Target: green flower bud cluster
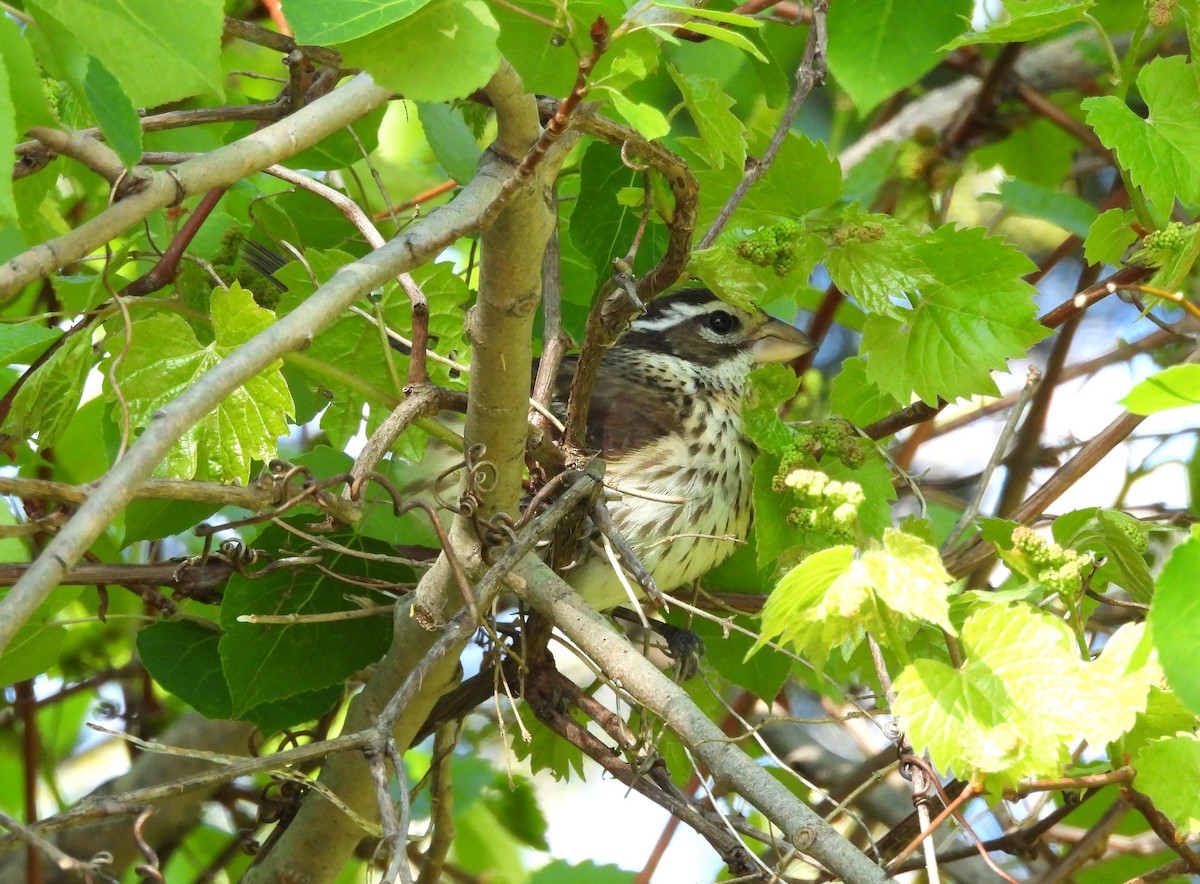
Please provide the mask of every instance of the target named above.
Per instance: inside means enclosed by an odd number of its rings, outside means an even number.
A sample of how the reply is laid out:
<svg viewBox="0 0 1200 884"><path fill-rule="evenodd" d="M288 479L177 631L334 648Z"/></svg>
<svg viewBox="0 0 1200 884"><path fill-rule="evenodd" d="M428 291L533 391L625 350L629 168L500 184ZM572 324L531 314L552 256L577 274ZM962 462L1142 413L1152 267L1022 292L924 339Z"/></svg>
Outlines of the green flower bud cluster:
<svg viewBox="0 0 1200 884"><path fill-rule="evenodd" d="M833 457L852 469L860 468L866 459L866 450L854 427L849 422L842 420L819 421L797 428L790 448L783 454L780 471L781 475L798 467L809 465L814 461L827 457Z"/></svg>
<svg viewBox="0 0 1200 884"><path fill-rule="evenodd" d="M796 468L776 476L772 488L779 493L792 492L798 500L799 505L791 509L786 517L789 524L799 529L821 532L843 541L853 541L856 533L858 509L865 499L862 489L857 483L832 480L824 473L810 469Z"/></svg>
<svg viewBox="0 0 1200 884"><path fill-rule="evenodd" d="M1115 519L1113 523L1128 540L1133 550L1140 555L1146 553L1149 548L1149 539L1146 532L1133 517Z"/></svg>
<svg viewBox="0 0 1200 884"><path fill-rule="evenodd" d="M795 263L795 241L804 229L798 222L786 219L761 229L737 244L736 252L744 259L758 266L773 268L776 274L782 277L788 275Z"/></svg>
<svg viewBox="0 0 1200 884"><path fill-rule="evenodd" d="M1091 552L1080 553L1048 541L1026 526L1016 526L1012 533L1013 551L1025 567L1020 569L1027 576L1054 592L1067 596L1077 596L1081 590L1084 573L1094 562Z"/></svg>
<svg viewBox="0 0 1200 884"><path fill-rule="evenodd" d="M1189 226L1173 220L1163 228L1148 234L1144 237L1141 248L1131 257L1131 263L1154 267L1162 266L1186 247L1190 236Z"/></svg>
<svg viewBox="0 0 1200 884"><path fill-rule="evenodd" d="M888 232L880 222L866 222L857 224L848 224L837 228L833 231L832 238L835 245L844 245L848 243L862 243L878 241L884 238Z"/></svg>

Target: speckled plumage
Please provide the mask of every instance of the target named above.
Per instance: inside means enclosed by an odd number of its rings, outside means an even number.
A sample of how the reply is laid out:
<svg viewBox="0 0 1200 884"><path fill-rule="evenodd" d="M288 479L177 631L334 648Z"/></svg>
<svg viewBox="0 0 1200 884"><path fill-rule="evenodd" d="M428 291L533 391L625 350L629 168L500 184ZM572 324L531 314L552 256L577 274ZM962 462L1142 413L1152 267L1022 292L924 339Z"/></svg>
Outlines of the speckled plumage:
<svg viewBox="0 0 1200 884"><path fill-rule="evenodd" d="M605 458L609 509L619 530L632 545L662 591L690 583L727 558L750 530L753 447L742 431L741 404L748 373L759 363L790 361L813 347L801 332L760 312L744 311L722 302L705 289L691 289L657 299L607 353L598 374L589 419L587 442ZM591 605L603 610L629 600L606 556L592 554L565 575ZM560 380L564 389L568 386L573 365L568 363Z"/></svg>

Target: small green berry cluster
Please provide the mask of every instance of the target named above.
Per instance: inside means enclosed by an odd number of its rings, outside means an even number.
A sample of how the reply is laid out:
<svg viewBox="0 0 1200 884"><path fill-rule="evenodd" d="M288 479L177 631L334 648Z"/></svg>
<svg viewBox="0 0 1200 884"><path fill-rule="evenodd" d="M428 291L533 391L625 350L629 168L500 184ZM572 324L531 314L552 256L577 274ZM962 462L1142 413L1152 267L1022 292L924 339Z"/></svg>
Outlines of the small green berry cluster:
<svg viewBox="0 0 1200 884"><path fill-rule="evenodd" d="M1131 258L1132 263L1153 267L1160 267L1187 247L1190 236L1189 226L1173 220L1160 230L1153 231L1145 236L1141 247Z"/></svg>
<svg viewBox="0 0 1200 884"><path fill-rule="evenodd" d="M1090 552L1081 553L1048 541L1026 526L1016 526L1012 533L1013 552L1019 561L1006 560L1025 575L1050 590L1064 596L1074 597L1080 593L1085 570L1093 564L1093 558Z"/></svg>
<svg viewBox="0 0 1200 884"><path fill-rule="evenodd" d="M824 473L811 469L797 468L776 476L772 486L777 493L793 492L799 504L790 510L786 518L789 524L799 529L818 532L829 535L840 541L850 542L855 540L858 509L865 499L861 486L853 482L832 480Z"/></svg>
<svg viewBox="0 0 1200 884"><path fill-rule="evenodd" d="M1146 553L1149 548L1149 540L1147 532L1136 518L1120 514L1109 523L1116 526L1126 538L1135 552L1140 555Z"/></svg>
<svg viewBox="0 0 1200 884"><path fill-rule="evenodd" d="M1164 29L1170 26L1172 10L1178 5L1178 0L1150 0L1146 3L1148 22L1157 29Z"/></svg>
<svg viewBox="0 0 1200 884"><path fill-rule="evenodd" d="M877 241L883 239L887 233L886 227L878 222L871 221L862 223L847 224L836 228L832 234L832 240L834 244L839 246L854 243L864 243Z"/></svg>
<svg viewBox="0 0 1200 884"><path fill-rule="evenodd" d="M810 465L816 460L833 457L852 469L860 468L866 459L866 450L854 427L848 421L834 420L815 422L796 428L791 445L783 455L780 470L781 474L798 467Z"/></svg>
<svg viewBox="0 0 1200 884"><path fill-rule="evenodd" d="M736 252L744 259L758 266L773 268L777 276L786 276L792 269L795 263L795 241L804 229L798 222L785 219L767 227L762 228L737 245Z"/></svg>

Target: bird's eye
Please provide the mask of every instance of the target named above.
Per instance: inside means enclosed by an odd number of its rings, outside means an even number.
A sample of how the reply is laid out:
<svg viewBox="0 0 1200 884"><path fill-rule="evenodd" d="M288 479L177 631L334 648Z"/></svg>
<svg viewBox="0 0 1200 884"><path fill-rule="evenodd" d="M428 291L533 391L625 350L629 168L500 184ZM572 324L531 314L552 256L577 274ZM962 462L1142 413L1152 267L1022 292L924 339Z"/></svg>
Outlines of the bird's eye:
<svg viewBox="0 0 1200 884"><path fill-rule="evenodd" d="M728 312L721 310L717 310L708 314L704 320L709 329L718 334L724 335L734 330L737 324L737 320Z"/></svg>

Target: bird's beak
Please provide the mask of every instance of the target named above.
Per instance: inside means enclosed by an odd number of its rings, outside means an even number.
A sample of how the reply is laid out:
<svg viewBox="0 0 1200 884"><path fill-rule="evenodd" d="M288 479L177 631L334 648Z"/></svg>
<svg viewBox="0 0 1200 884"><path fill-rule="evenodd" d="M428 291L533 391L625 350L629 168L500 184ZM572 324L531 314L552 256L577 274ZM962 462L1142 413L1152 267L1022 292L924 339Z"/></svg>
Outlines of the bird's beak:
<svg viewBox="0 0 1200 884"><path fill-rule="evenodd" d="M755 335L752 350L756 364L781 363L788 362L815 349L816 345L808 335L786 323L774 318L769 318Z"/></svg>

